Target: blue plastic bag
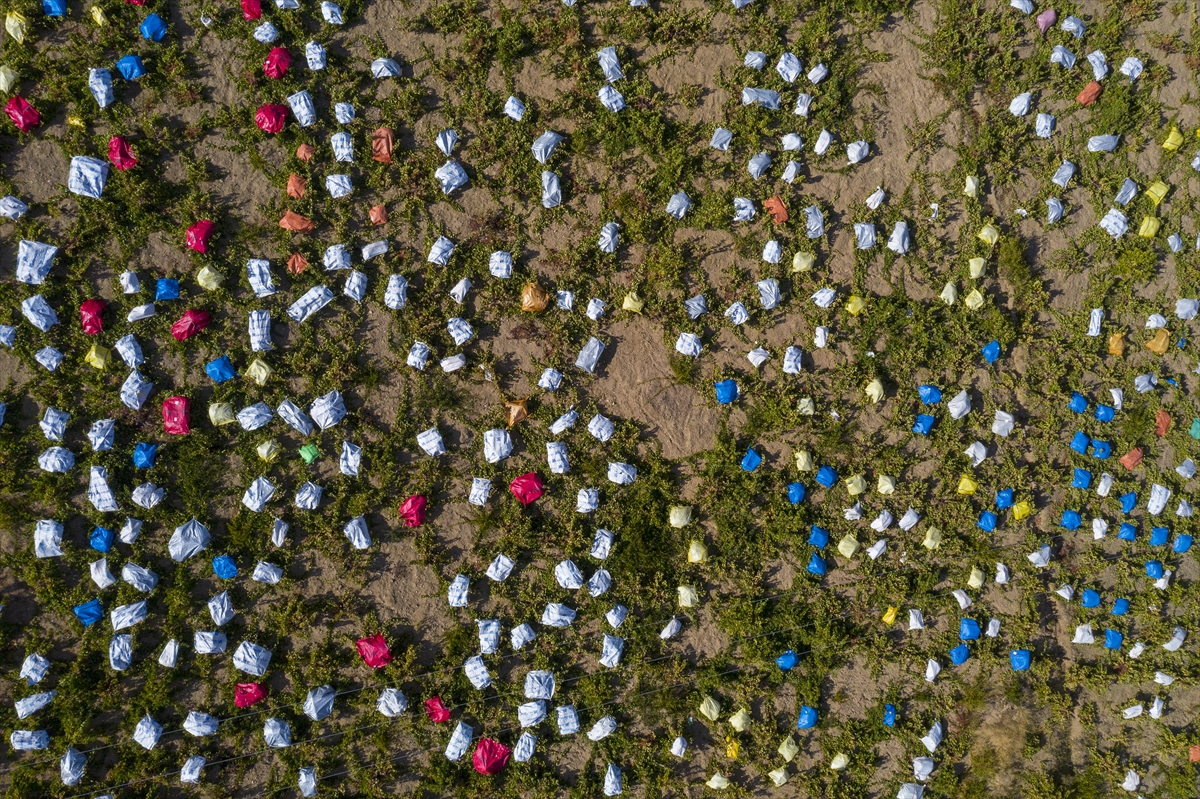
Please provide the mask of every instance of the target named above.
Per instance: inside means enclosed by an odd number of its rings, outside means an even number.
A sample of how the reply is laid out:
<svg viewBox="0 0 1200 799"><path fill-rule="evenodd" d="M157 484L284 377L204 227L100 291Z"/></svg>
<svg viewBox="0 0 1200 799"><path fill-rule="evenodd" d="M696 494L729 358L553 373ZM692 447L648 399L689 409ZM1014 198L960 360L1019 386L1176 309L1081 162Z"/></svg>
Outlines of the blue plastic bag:
<svg viewBox="0 0 1200 799"><path fill-rule="evenodd" d="M1081 601L1082 607L1087 608L1094 608L1099 606L1101 599L1100 594L1093 589L1086 589L1082 592Z"/></svg>
<svg viewBox="0 0 1200 799"><path fill-rule="evenodd" d="M1119 650L1123 642L1123 635L1118 631L1106 628L1105 633L1104 648L1111 650Z"/></svg>
<svg viewBox="0 0 1200 799"><path fill-rule="evenodd" d="M957 666L961 665L969 659L970 653L968 646L964 643L962 643L950 650L949 655L951 662Z"/></svg>
<svg viewBox="0 0 1200 799"><path fill-rule="evenodd" d="M1107 442L1099 440L1092 440L1093 456L1098 459L1107 459L1111 454L1111 445Z"/></svg>
<svg viewBox="0 0 1200 799"><path fill-rule="evenodd" d="M1151 534L1149 542L1151 546L1162 546L1166 544L1169 538L1169 530L1164 527L1151 527Z"/></svg>
<svg viewBox="0 0 1200 799"><path fill-rule="evenodd" d="M234 559L228 555L219 555L213 559L212 564L214 573L218 578L225 579L231 579L237 576L238 572Z"/></svg>
<svg viewBox="0 0 1200 799"><path fill-rule="evenodd" d="M1124 598L1119 598L1114 601L1111 613L1112 615L1123 616L1128 612L1129 606L1129 600Z"/></svg>
<svg viewBox="0 0 1200 799"><path fill-rule="evenodd" d="M1095 411L1094 416L1098 421L1107 423L1112 421L1115 416L1115 411L1113 407L1103 404L1099 404Z"/></svg>
<svg viewBox="0 0 1200 799"><path fill-rule="evenodd" d="M1010 664L1013 671L1024 671L1029 670L1031 663L1031 651L1024 649L1010 650Z"/></svg>
<svg viewBox="0 0 1200 799"><path fill-rule="evenodd" d="M132 54L123 57L116 62L116 67L118 71L125 80L130 81L135 80L145 75L145 69L141 59L137 54Z"/></svg>
<svg viewBox="0 0 1200 799"><path fill-rule="evenodd" d="M926 436L930 433L935 420L933 416L925 414L919 414L912 428L912 432L919 435Z"/></svg>
<svg viewBox="0 0 1200 799"><path fill-rule="evenodd" d="M1075 468L1073 472L1073 478L1071 487L1077 489L1087 489L1091 487L1092 475L1090 471L1082 468Z"/></svg>
<svg viewBox="0 0 1200 799"><path fill-rule="evenodd" d="M179 297L179 285L177 280L172 278L158 278L156 286L155 302L178 299Z"/></svg>
<svg viewBox="0 0 1200 799"><path fill-rule="evenodd" d="M885 704L884 714L884 718L883 722L885 726L894 727L896 720L896 709L894 705L890 704Z"/></svg>
<svg viewBox="0 0 1200 799"><path fill-rule="evenodd" d="M741 461L741 467L744 471L751 472L755 471L762 462L762 457L752 447L748 449L746 454Z"/></svg>
<svg viewBox="0 0 1200 799"><path fill-rule="evenodd" d="M829 534L826 530L816 525L813 525L808 540L809 545L819 548L823 548L828 544Z"/></svg>
<svg viewBox="0 0 1200 799"><path fill-rule="evenodd" d="M982 348L982 353L988 365L993 364L1000 357L1001 349L997 340L994 340Z"/></svg>
<svg viewBox="0 0 1200 799"><path fill-rule="evenodd" d="M987 510L983 510L977 522L977 526L986 532L990 532L994 531L997 523L997 518L996 514Z"/></svg>
<svg viewBox="0 0 1200 799"><path fill-rule="evenodd" d="M736 400L738 396L738 388L736 382L731 379L721 381L717 381L714 385L717 402L720 404L729 404Z"/></svg>
<svg viewBox="0 0 1200 799"><path fill-rule="evenodd" d="M959 636L961 641L978 640L981 634L981 630L978 622L973 619L963 617L960 621L960 627Z"/></svg>
<svg viewBox="0 0 1200 799"><path fill-rule="evenodd" d="M102 553L106 553L110 551L113 545L115 538L114 532L110 529L103 527L97 527L90 532L89 541L91 548Z"/></svg>
<svg viewBox="0 0 1200 799"><path fill-rule="evenodd" d="M998 491L995 502L997 509L1002 510L1010 508L1013 504L1014 496L1014 492L1012 488L1008 488Z"/></svg>
<svg viewBox="0 0 1200 799"><path fill-rule="evenodd" d="M65 0L42 0L43 11L47 17L63 17L66 12L66 5Z"/></svg>
<svg viewBox="0 0 1200 799"><path fill-rule="evenodd" d="M158 445L145 443L137 443L133 456L133 462L136 468L150 468L154 466L158 449Z"/></svg>
<svg viewBox="0 0 1200 799"><path fill-rule="evenodd" d="M1133 511L1137 504L1137 494L1133 490L1119 497L1123 513L1128 514Z"/></svg>
<svg viewBox="0 0 1200 799"><path fill-rule="evenodd" d="M798 656L794 651L789 649L775 660L776 664L782 671L787 671L795 667L798 663Z"/></svg>
<svg viewBox="0 0 1200 799"><path fill-rule="evenodd" d="M1068 405L1069 409L1078 414L1085 412L1087 408L1087 399L1077 392L1073 392L1072 397Z"/></svg>
<svg viewBox="0 0 1200 799"><path fill-rule="evenodd" d="M1162 578L1164 573L1164 568L1162 562L1155 560L1147 561L1145 565L1146 575L1149 577L1157 580Z"/></svg>
<svg viewBox="0 0 1200 799"><path fill-rule="evenodd" d="M1078 511L1068 509L1064 509L1060 525L1069 530L1075 530L1081 525L1081 517Z"/></svg>
<svg viewBox="0 0 1200 799"><path fill-rule="evenodd" d="M139 29L145 39L149 41L160 42L165 35L167 28L165 23L156 13L152 13L140 24Z"/></svg>
<svg viewBox="0 0 1200 799"><path fill-rule="evenodd" d="M831 467L823 465L819 468L815 479L818 484L827 489L831 488L838 481L838 473Z"/></svg>
<svg viewBox="0 0 1200 799"><path fill-rule="evenodd" d="M85 627L89 627L93 624L102 619L104 615L103 606L98 598L74 607L73 612Z"/></svg>
<svg viewBox="0 0 1200 799"><path fill-rule="evenodd" d="M235 377L236 373L228 355L222 355L222 356L208 363L205 368L206 373L215 383L219 384Z"/></svg>
<svg viewBox="0 0 1200 799"><path fill-rule="evenodd" d="M788 501L794 505L801 503L804 499L806 494L806 488L801 482L794 482L787 485Z"/></svg>
<svg viewBox="0 0 1200 799"><path fill-rule="evenodd" d="M826 573L826 562L819 554L814 552L810 557L807 567L807 571L817 576L824 576Z"/></svg>
<svg viewBox="0 0 1200 799"><path fill-rule="evenodd" d="M1124 541L1136 541L1136 525L1128 522L1125 522L1120 525L1118 532L1118 539Z"/></svg>
<svg viewBox="0 0 1200 799"><path fill-rule="evenodd" d="M809 729L815 726L818 721L819 715L817 710L806 705L802 705L797 724L797 729Z"/></svg>
<svg viewBox="0 0 1200 799"><path fill-rule="evenodd" d="M1069 445L1072 450L1081 455L1086 454L1088 448L1091 442L1090 438L1086 434L1081 431L1077 431L1074 435Z"/></svg>
<svg viewBox="0 0 1200 799"><path fill-rule="evenodd" d="M918 388L918 393L921 401L925 404L935 404L941 401L942 397L942 393L937 387L930 385L920 385Z"/></svg>
<svg viewBox="0 0 1200 799"><path fill-rule="evenodd" d="M1193 536L1186 534L1181 534L1176 539L1173 546L1173 552L1180 554L1186 553L1190 548L1193 542Z"/></svg>

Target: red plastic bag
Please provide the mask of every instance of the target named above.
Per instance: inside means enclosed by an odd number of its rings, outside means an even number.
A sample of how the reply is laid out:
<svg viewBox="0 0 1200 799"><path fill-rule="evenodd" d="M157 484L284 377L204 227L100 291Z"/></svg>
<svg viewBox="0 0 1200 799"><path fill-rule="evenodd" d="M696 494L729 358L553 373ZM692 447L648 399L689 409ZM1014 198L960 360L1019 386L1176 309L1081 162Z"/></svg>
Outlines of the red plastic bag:
<svg viewBox="0 0 1200 799"><path fill-rule="evenodd" d="M146 0L127 0L128 3L137 6L143 6Z"/></svg>
<svg viewBox="0 0 1200 799"><path fill-rule="evenodd" d="M202 254L207 252L208 243L215 229L215 224L211 220L203 219L190 226L187 230L185 239L187 246L191 249Z"/></svg>
<svg viewBox="0 0 1200 799"><path fill-rule="evenodd" d="M261 3L260 0L242 0L241 5L244 21L252 21L260 19L262 15Z"/></svg>
<svg viewBox="0 0 1200 799"><path fill-rule="evenodd" d="M382 634L376 634L355 641L358 652L366 664L372 668L382 668L391 662L392 658L389 648Z"/></svg>
<svg viewBox="0 0 1200 799"><path fill-rule="evenodd" d="M190 401L184 396L172 396L163 401L162 409L164 429L166 433L176 435L185 435L190 432L189 419Z"/></svg>
<svg viewBox="0 0 1200 799"><path fill-rule="evenodd" d="M28 132L41 123L41 114L22 97L18 95L14 95L5 106L5 112L19 130L23 132Z"/></svg>
<svg viewBox="0 0 1200 799"><path fill-rule="evenodd" d="M81 324L84 334L93 335L99 334L102 330L102 319L101 315L103 310L106 306L106 302L102 300L93 298L85 301L80 305Z"/></svg>
<svg viewBox="0 0 1200 799"><path fill-rule="evenodd" d="M287 105L271 104L260 106L255 115L256 125L263 131L267 133L279 133L284 127L289 109Z"/></svg>
<svg viewBox="0 0 1200 799"><path fill-rule="evenodd" d="M448 722L451 717L450 711L444 704L440 696L436 696L424 702L424 708L429 719L435 723L441 723Z"/></svg>
<svg viewBox="0 0 1200 799"><path fill-rule="evenodd" d="M487 738L482 738L477 745L472 757L473 765L476 771L485 775L494 775L500 772L507 763L511 752L510 748L493 739Z"/></svg>
<svg viewBox="0 0 1200 799"><path fill-rule="evenodd" d="M119 136L113 136L109 142L109 158L111 162L117 170L127 170L137 165L137 159L133 154L127 141L123 138Z"/></svg>
<svg viewBox="0 0 1200 799"><path fill-rule="evenodd" d="M286 73L292 62L292 58L288 50L282 47L276 47L270 51L264 63L263 69L265 76L276 79L281 77Z"/></svg>
<svg viewBox="0 0 1200 799"><path fill-rule="evenodd" d="M262 685L255 683L238 683L235 687L235 705L239 708L247 708L266 698L266 693Z"/></svg>
<svg viewBox="0 0 1200 799"><path fill-rule="evenodd" d="M404 500L399 509L399 513L404 523L408 527L413 528L420 525L424 522L425 518L427 503L426 497L422 495L413 495Z"/></svg>
<svg viewBox="0 0 1200 799"><path fill-rule="evenodd" d="M543 495L545 487L538 475L532 471L514 478L510 485L511 492L524 506L533 502Z"/></svg>
<svg viewBox="0 0 1200 799"><path fill-rule="evenodd" d="M207 311L199 309L189 309L171 327L171 334L177 341L183 341L202 331L208 324L211 318Z"/></svg>

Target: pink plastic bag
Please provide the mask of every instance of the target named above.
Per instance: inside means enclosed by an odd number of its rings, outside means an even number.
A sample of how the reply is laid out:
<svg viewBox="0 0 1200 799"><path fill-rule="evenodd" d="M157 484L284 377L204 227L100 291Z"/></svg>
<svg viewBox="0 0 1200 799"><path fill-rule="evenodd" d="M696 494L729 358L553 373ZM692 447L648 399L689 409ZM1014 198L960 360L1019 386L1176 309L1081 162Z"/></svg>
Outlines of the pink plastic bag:
<svg viewBox="0 0 1200 799"><path fill-rule="evenodd" d="M27 133L41 123L41 114L21 96L15 94L5 106L5 112L19 130Z"/></svg>
<svg viewBox="0 0 1200 799"><path fill-rule="evenodd" d="M510 485L511 492L524 506L533 502L543 495L545 487L538 475L532 471L514 478Z"/></svg>
<svg viewBox="0 0 1200 799"><path fill-rule="evenodd" d="M81 324L84 333L90 335L99 334L102 330L102 312L106 305L105 301L95 298L84 301L80 306Z"/></svg>
<svg viewBox="0 0 1200 799"><path fill-rule="evenodd" d="M415 495L406 498L399 508L399 513L404 523L408 527L413 528L422 524L425 519L427 503L426 497L422 495Z"/></svg>
<svg viewBox="0 0 1200 799"><path fill-rule="evenodd" d="M364 661L370 668L382 668L392 661L392 657L389 648L382 634L375 634L356 641L356 648Z"/></svg>
<svg viewBox="0 0 1200 799"><path fill-rule="evenodd" d="M288 50L282 47L276 47L270 51L264 63L263 69L265 76L275 79L281 78L286 73L292 62L292 58Z"/></svg>
<svg viewBox="0 0 1200 799"><path fill-rule="evenodd" d="M183 341L202 331L209 324L210 316L206 311L199 309L190 309L171 326L171 334L177 341Z"/></svg>
<svg viewBox="0 0 1200 799"><path fill-rule="evenodd" d="M257 111L255 118L256 125L263 131L267 133L279 133L284 127L289 109L287 105L271 104L261 106Z"/></svg>
<svg viewBox="0 0 1200 799"><path fill-rule="evenodd" d="M436 696L424 702L424 706L427 716L435 723L441 723L448 722L451 717L450 711L444 704L440 696Z"/></svg>
<svg viewBox="0 0 1200 799"><path fill-rule="evenodd" d="M473 765L476 771L485 775L494 775L500 772L508 762L511 750L506 746L491 738L482 738L477 745L472 757Z"/></svg>
<svg viewBox="0 0 1200 799"><path fill-rule="evenodd" d="M207 252L208 244L211 237L215 229L215 223L207 219L201 219L187 229L185 238L187 246L191 249L202 254Z"/></svg>
<svg viewBox="0 0 1200 799"><path fill-rule="evenodd" d="M176 435L185 435L190 432L189 419L190 401L184 396L172 396L163 401L162 407L164 428L166 433Z"/></svg>
<svg viewBox="0 0 1200 799"><path fill-rule="evenodd" d="M119 136L113 136L109 142L109 157L110 161L117 170L124 171L137 165L137 159L133 154L127 141L123 138Z"/></svg>
<svg viewBox="0 0 1200 799"><path fill-rule="evenodd" d="M238 683L235 687L235 705L239 708L247 708L266 698L266 693L264 688L260 684L254 683Z"/></svg>

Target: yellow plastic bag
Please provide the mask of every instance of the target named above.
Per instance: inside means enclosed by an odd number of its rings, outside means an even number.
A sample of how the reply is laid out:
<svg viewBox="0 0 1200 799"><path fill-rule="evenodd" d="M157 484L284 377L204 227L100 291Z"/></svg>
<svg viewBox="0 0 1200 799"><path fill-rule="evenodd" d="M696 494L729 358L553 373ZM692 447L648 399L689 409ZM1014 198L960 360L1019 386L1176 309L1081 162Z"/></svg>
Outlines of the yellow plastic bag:
<svg viewBox="0 0 1200 799"><path fill-rule="evenodd" d="M703 699L699 707L700 714L712 721L716 721L719 717L721 709L720 703L708 694Z"/></svg>
<svg viewBox="0 0 1200 799"><path fill-rule="evenodd" d="M986 266L986 259L979 257L974 257L968 260L970 278L976 279L980 278L985 274Z"/></svg>
<svg viewBox="0 0 1200 799"><path fill-rule="evenodd" d="M107 18L102 8L97 5L93 5L90 10L91 16L96 25L102 27L107 24Z"/></svg>
<svg viewBox="0 0 1200 799"><path fill-rule="evenodd" d="M882 495L892 495L895 491L895 478L888 476L882 475L878 478L877 485L877 492Z"/></svg>
<svg viewBox="0 0 1200 799"><path fill-rule="evenodd" d="M877 377L865 386L865 393L872 403L877 403L883 399L884 395L884 388L882 383Z"/></svg>
<svg viewBox="0 0 1200 799"><path fill-rule="evenodd" d="M848 493L851 497L859 495L863 493L867 490L867 484L862 474L857 474L846 478L846 488Z"/></svg>
<svg viewBox="0 0 1200 799"><path fill-rule="evenodd" d="M977 567L973 567L968 580L968 586L974 589L978 589L982 587L984 578L984 573Z"/></svg>
<svg viewBox="0 0 1200 799"><path fill-rule="evenodd" d="M1138 230L1138 235L1143 238L1153 238L1157 233L1161 225L1160 219L1150 216L1145 216Z"/></svg>
<svg viewBox="0 0 1200 799"><path fill-rule="evenodd" d="M999 231L994 225L990 224L985 225L977 235L979 239L990 245L995 245L999 238Z"/></svg>
<svg viewBox="0 0 1200 799"><path fill-rule="evenodd" d="M669 512L669 523L674 528L682 528L687 526L692 520L692 506L672 506Z"/></svg>
<svg viewBox="0 0 1200 799"><path fill-rule="evenodd" d="M734 729L739 732L745 731L749 726L752 719L748 711L743 707L730 717L729 722Z"/></svg>
<svg viewBox="0 0 1200 799"><path fill-rule="evenodd" d="M859 543L853 534L849 533L842 538L837 547L838 551L846 558L852 558L859 548Z"/></svg>
<svg viewBox="0 0 1200 799"><path fill-rule="evenodd" d="M28 21L23 15L15 11L11 11L6 15L5 27L10 36L19 43L23 43L28 32Z"/></svg>
<svg viewBox="0 0 1200 799"><path fill-rule="evenodd" d="M677 589L679 606L683 608L688 608L695 607L699 602L699 596L697 590L692 586L679 586Z"/></svg>
<svg viewBox="0 0 1200 799"><path fill-rule="evenodd" d="M252 378L258 386L263 386L273 373L273 370L264 362L260 359L256 358L246 369L246 376Z"/></svg>
<svg viewBox="0 0 1200 799"><path fill-rule="evenodd" d="M227 403L218 402L216 403L211 403L208 408L208 413L210 421L214 426L221 426L235 422L236 418L231 404Z"/></svg>
<svg viewBox="0 0 1200 799"><path fill-rule="evenodd" d="M768 775L775 786L780 787L786 784L789 776L786 767L781 767L769 772Z"/></svg>
<svg viewBox="0 0 1200 799"><path fill-rule="evenodd" d="M1184 138L1176 126L1173 124L1166 139L1162 144L1162 149L1167 152L1174 152L1178 150L1184 142Z"/></svg>
<svg viewBox="0 0 1200 799"><path fill-rule="evenodd" d="M856 316L864 310L866 303L862 298L856 295L852 295L847 302L846 309L852 316Z"/></svg>
<svg viewBox="0 0 1200 799"><path fill-rule="evenodd" d="M277 458L281 448L279 444L274 439L270 439L260 443L256 449L257 453L262 460L269 463Z"/></svg>
<svg viewBox="0 0 1200 799"><path fill-rule="evenodd" d="M706 783L707 786L715 790L722 790L728 787L731 783L724 775L718 772L713 775Z"/></svg>
<svg viewBox="0 0 1200 799"><path fill-rule="evenodd" d="M224 280L224 276L210 266L205 265L197 275L196 279L198 284L205 289L211 291L217 289Z"/></svg>
<svg viewBox="0 0 1200 799"><path fill-rule="evenodd" d="M889 606L883 616L882 621L886 624L890 625L895 622L898 611L898 607L894 606Z"/></svg>
<svg viewBox="0 0 1200 799"><path fill-rule="evenodd" d="M19 76L17 72L7 65L2 65L0 68L0 92L9 93L17 82Z"/></svg>
<svg viewBox="0 0 1200 799"><path fill-rule="evenodd" d="M777 750L778 754L787 762L791 762L799 751L799 747L795 742L793 736L789 736L783 740Z"/></svg>
<svg viewBox="0 0 1200 799"><path fill-rule="evenodd" d="M957 299L958 295L957 288L953 282L948 282L939 296L946 305L953 305Z"/></svg>
<svg viewBox="0 0 1200 799"><path fill-rule="evenodd" d="M111 350L101 346L97 343L93 343L85 357L85 362L89 365L98 370L104 370L111 355Z"/></svg>
<svg viewBox="0 0 1200 799"><path fill-rule="evenodd" d="M968 176L965 181L965 184L963 194L968 197L973 198L977 198L979 192L980 182L978 178L974 176Z"/></svg>
<svg viewBox="0 0 1200 799"><path fill-rule="evenodd" d="M812 253L804 252L797 252L793 257L791 271L797 273L811 271L815 264L815 257Z"/></svg>
<svg viewBox="0 0 1200 799"><path fill-rule="evenodd" d="M688 553L688 562L696 564L706 562L708 558L708 551L706 546L701 542L693 539L690 543Z"/></svg>
<svg viewBox="0 0 1200 799"><path fill-rule="evenodd" d="M1161 181L1156 181L1146 189L1145 193L1152 201L1155 207L1158 207L1165 198L1169 190L1169 186Z"/></svg>
<svg viewBox="0 0 1200 799"><path fill-rule="evenodd" d="M622 309L636 313L641 313L644 306L644 302L636 292L628 292L625 297L622 304Z"/></svg>
<svg viewBox="0 0 1200 799"><path fill-rule="evenodd" d="M1023 500L1017 503L1012 507L1014 521L1020 521L1032 515L1033 511L1032 505L1029 501Z"/></svg>
<svg viewBox="0 0 1200 799"><path fill-rule="evenodd" d="M800 450L795 453L796 468L802 472L812 471L814 467L811 454L806 450Z"/></svg>
<svg viewBox="0 0 1200 799"><path fill-rule="evenodd" d="M737 740L731 737L726 737L726 757L730 759L736 759L740 753L740 746Z"/></svg>
<svg viewBox="0 0 1200 799"><path fill-rule="evenodd" d="M843 753L838 753L833 758L830 765L830 769L837 771L843 770L849 765L849 757Z"/></svg>
<svg viewBox="0 0 1200 799"><path fill-rule="evenodd" d="M936 527L929 527L921 545L930 550L936 549L942 541L942 532Z"/></svg>
<svg viewBox="0 0 1200 799"><path fill-rule="evenodd" d="M971 310L977 310L985 303L984 295L977 289L972 289L965 298L965 305Z"/></svg>
<svg viewBox="0 0 1200 799"><path fill-rule="evenodd" d="M968 475L965 474L961 476L957 489L957 493L961 495L973 495L978 488L978 482Z"/></svg>
<svg viewBox="0 0 1200 799"><path fill-rule="evenodd" d="M798 413L805 416L813 416L815 413L815 408L814 401L809 397L801 398L798 404Z"/></svg>

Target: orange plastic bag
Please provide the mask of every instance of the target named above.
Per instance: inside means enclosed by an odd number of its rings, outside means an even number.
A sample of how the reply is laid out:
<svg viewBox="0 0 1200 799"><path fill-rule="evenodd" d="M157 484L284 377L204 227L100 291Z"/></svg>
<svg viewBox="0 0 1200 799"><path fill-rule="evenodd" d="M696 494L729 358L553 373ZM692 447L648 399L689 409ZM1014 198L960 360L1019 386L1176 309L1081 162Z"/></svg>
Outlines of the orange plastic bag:
<svg viewBox="0 0 1200 799"><path fill-rule="evenodd" d="M1133 470L1142 460L1144 456L1141 447L1136 447L1120 458L1121 464L1128 470Z"/></svg>
<svg viewBox="0 0 1200 799"><path fill-rule="evenodd" d="M369 213L370 222L375 225L385 225L388 221L388 214L385 205L381 204L371 207Z"/></svg>
<svg viewBox="0 0 1200 799"><path fill-rule="evenodd" d="M1097 81L1093 80L1080 92L1076 99L1079 104L1086 107L1094 103L1100 95L1102 90L1101 84Z"/></svg>
<svg viewBox="0 0 1200 799"><path fill-rule="evenodd" d="M312 145L306 143L298 146L296 153L297 158L305 162L310 161L315 156L316 150Z"/></svg>
<svg viewBox="0 0 1200 799"><path fill-rule="evenodd" d="M1115 332L1110 337L1108 344L1108 350L1109 354L1117 356L1123 355L1125 348L1124 332Z"/></svg>
<svg viewBox="0 0 1200 799"><path fill-rule="evenodd" d="M306 182L302 177L292 172L288 179L287 186L287 192L288 196L297 199L302 198L306 190Z"/></svg>
<svg viewBox="0 0 1200 799"><path fill-rule="evenodd" d="M306 233L310 232L315 229L315 224L309 219L290 210L284 214L279 223L281 228L295 232Z"/></svg>
<svg viewBox="0 0 1200 799"><path fill-rule="evenodd" d="M512 400L505 402L507 421L507 425L509 428L529 417L527 406L528 399Z"/></svg>
<svg viewBox="0 0 1200 799"><path fill-rule="evenodd" d="M300 274L306 270L308 263L306 259L299 253L293 253L289 258L287 262L287 268L288 272L294 275Z"/></svg>
<svg viewBox="0 0 1200 799"><path fill-rule="evenodd" d="M1163 409L1158 409L1156 413L1156 417L1155 434L1160 437L1165 435L1170 428L1172 420L1169 414Z"/></svg>
<svg viewBox="0 0 1200 799"><path fill-rule="evenodd" d="M764 203L764 208L770 215L775 224L782 224L788 221L789 215L781 198L777 195L767 199Z"/></svg>
<svg viewBox="0 0 1200 799"><path fill-rule="evenodd" d="M549 302L549 294L544 290L534 281L530 281L524 285L522 290L521 307L523 311L533 313L539 313L545 310Z"/></svg>
<svg viewBox="0 0 1200 799"><path fill-rule="evenodd" d="M1159 328L1151 340L1146 343L1146 348L1155 353L1161 355L1165 354L1168 348L1170 339L1169 335L1165 328Z"/></svg>
<svg viewBox="0 0 1200 799"><path fill-rule="evenodd" d="M372 153L372 157L375 161L383 163L392 163L393 135L392 130L386 127L381 127L374 132L371 143Z"/></svg>

